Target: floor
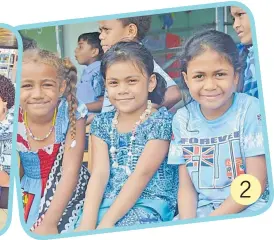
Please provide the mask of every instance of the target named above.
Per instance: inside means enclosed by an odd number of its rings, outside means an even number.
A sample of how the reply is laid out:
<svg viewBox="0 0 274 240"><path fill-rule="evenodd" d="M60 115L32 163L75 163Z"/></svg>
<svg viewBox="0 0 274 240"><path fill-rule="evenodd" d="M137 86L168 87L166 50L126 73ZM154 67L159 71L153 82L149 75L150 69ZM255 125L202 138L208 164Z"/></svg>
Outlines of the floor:
<svg viewBox="0 0 274 240"><path fill-rule="evenodd" d="M8 210L6 209L0 209L0 230L5 226L7 218Z"/></svg>

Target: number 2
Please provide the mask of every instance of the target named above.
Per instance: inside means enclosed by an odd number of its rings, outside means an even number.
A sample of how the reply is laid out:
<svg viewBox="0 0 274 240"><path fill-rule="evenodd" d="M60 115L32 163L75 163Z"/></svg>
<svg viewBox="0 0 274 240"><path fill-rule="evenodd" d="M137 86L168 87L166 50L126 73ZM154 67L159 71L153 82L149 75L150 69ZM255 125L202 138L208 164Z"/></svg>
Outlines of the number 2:
<svg viewBox="0 0 274 240"><path fill-rule="evenodd" d="M242 198L249 198L252 196L248 195L249 196L243 195L250 189L251 185L249 181L246 180L242 182L241 185L242 187L244 183L247 183L248 185L248 187L244 190L240 196Z"/></svg>

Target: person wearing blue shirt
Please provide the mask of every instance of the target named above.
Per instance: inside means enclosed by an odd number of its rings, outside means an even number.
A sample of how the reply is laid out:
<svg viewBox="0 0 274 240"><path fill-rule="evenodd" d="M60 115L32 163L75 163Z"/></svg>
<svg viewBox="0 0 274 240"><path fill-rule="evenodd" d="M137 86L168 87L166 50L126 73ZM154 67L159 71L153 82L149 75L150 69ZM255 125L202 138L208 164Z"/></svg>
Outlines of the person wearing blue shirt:
<svg viewBox="0 0 274 240"><path fill-rule="evenodd" d="M254 47L252 41L252 36L251 27L248 15L244 10L240 8L235 6L231 6L230 9L233 21L233 27L237 34L241 42L238 46L239 51L242 58L245 66L243 74L243 82L240 91L254 97L258 98L258 88L256 76L256 72L254 54Z"/></svg>
<svg viewBox="0 0 274 240"><path fill-rule="evenodd" d="M76 92L77 99L84 103L88 107L89 115L87 121L87 125L90 124L96 113L101 112L104 96L105 87L104 86L104 81L101 75L100 70L101 58L103 51L101 46L98 32L93 32L91 33L87 33L81 34L78 38L78 45L75 51L75 57L79 64L87 66L84 70L81 78L77 85L77 94Z"/></svg>

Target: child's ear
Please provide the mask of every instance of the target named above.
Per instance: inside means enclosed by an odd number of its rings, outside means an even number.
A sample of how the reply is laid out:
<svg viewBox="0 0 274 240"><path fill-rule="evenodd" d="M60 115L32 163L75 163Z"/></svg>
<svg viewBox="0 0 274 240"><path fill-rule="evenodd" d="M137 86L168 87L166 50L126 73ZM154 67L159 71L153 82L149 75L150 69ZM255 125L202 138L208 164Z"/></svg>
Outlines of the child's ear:
<svg viewBox="0 0 274 240"><path fill-rule="evenodd" d="M92 56L93 58L98 56L99 54L99 49L98 48L94 48L92 52Z"/></svg>
<svg viewBox="0 0 274 240"><path fill-rule="evenodd" d="M188 80L187 73L186 72L182 72L183 78L183 83L184 81L189 89L188 84Z"/></svg>
<svg viewBox="0 0 274 240"><path fill-rule="evenodd" d="M149 79L148 91L151 93L156 88L157 84L157 79L155 74L152 74Z"/></svg>
<svg viewBox="0 0 274 240"><path fill-rule="evenodd" d="M129 36L132 40L137 38L138 30L137 26L134 24L132 23L128 25Z"/></svg>
<svg viewBox="0 0 274 240"><path fill-rule="evenodd" d="M234 78L234 83L236 87L239 83L239 77L240 79L239 74L240 73L236 72Z"/></svg>

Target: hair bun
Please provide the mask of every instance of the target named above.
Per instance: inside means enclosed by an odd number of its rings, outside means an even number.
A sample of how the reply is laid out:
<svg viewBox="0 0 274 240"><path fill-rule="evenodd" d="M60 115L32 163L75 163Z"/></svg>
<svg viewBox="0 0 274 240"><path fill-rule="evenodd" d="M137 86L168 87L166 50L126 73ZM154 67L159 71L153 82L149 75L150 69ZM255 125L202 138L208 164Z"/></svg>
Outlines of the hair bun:
<svg viewBox="0 0 274 240"><path fill-rule="evenodd" d="M75 66L72 62L68 57L65 57L63 60L63 64L66 69L70 71L73 71L77 73L77 70Z"/></svg>

